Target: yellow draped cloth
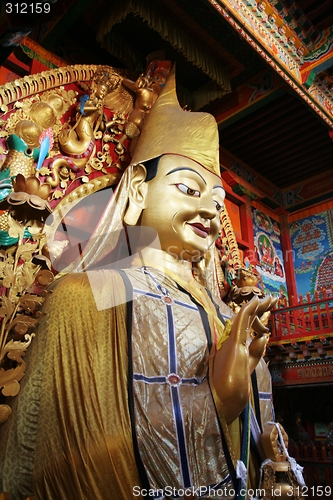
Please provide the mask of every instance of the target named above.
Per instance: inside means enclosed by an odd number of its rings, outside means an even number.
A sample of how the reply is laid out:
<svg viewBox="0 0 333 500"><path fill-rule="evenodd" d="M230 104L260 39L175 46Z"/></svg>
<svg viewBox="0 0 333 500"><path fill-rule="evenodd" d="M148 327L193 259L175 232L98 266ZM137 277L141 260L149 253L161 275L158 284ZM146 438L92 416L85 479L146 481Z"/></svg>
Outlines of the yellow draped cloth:
<svg viewBox="0 0 333 500"><path fill-rule="evenodd" d="M128 408L127 375L128 368L125 291L122 279L118 274L108 271L99 271L101 299L112 300L112 294L117 294L117 301L123 295L122 305L97 311L87 274L72 274L59 281L46 304L45 315L30 349L27 372L22 382L21 392L14 403L13 414L1 430L0 471L3 467L3 491L10 491L11 500L23 500L34 493L37 500L127 500L133 497L133 487L140 485L133 449L131 421Z"/></svg>

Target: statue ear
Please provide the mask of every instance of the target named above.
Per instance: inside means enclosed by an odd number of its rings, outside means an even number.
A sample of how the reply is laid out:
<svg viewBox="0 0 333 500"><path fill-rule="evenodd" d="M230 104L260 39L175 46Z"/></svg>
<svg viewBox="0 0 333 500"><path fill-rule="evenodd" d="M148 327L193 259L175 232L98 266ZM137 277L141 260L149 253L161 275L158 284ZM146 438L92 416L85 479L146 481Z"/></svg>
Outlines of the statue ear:
<svg viewBox="0 0 333 500"><path fill-rule="evenodd" d="M140 217L142 212L146 207L146 202L147 184L145 181L147 173L146 169L143 164L139 164L134 167L133 172L129 193L129 199L127 208L124 215L124 222L128 225L132 226L136 225Z"/></svg>

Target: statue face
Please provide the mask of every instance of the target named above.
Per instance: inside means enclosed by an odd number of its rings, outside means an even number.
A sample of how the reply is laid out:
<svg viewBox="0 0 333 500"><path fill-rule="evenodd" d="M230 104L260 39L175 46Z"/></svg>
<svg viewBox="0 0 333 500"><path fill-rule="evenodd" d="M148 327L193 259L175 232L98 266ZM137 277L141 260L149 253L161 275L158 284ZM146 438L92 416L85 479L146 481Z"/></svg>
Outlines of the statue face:
<svg viewBox="0 0 333 500"><path fill-rule="evenodd" d="M164 155L159 163L156 177L146 183L145 208L142 213L140 225L154 228L158 234L162 250L181 259L194 261L200 259L215 241L220 228L220 221L219 212L223 206L225 193L220 178L208 171L195 161L178 155Z"/></svg>
<svg viewBox="0 0 333 500"><path fill-rule="evenodd" d="M105 84L101 83L102 84L97 85L96 92L96 97L103 99L107 94L107 86Z"/></svg>

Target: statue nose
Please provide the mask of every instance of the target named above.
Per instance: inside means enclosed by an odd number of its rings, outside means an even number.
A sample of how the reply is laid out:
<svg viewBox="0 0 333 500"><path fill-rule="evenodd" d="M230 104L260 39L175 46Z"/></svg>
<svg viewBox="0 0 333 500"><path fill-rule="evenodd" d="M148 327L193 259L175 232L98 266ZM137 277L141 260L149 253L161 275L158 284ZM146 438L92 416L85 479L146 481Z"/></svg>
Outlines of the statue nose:
<svg viewBox="0 0 333 500"><path fill-rule="evenodd" d="M206 219L213 219L216 215L216 207L213 199L207 197L206 199L202 197L201 202L199 208L199 212L200 216Z"/></svg>

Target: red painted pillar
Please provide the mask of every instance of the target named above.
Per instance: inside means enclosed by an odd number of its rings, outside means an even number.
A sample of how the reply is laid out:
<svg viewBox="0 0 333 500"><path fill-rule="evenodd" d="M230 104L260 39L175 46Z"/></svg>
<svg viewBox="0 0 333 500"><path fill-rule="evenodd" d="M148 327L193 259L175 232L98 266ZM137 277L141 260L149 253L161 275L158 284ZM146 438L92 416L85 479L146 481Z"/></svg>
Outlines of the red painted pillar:
<svg viewBox="0 0 333 500"><path fill-rule="evenodd" d="M288 213L284 209L280 208L275 211L279 216L280 221L281 237L282 248L283 252L284 266L286 277L287 286L289 299L289 304L292 305L297 304L298 299L295 275L294 264L294 257L295 251L292 249L290 236L288 218Z"/></svg>
<svg viewBox="0 0 333 500"><path fill-rule="evenodd" d="M240 206L240 214L242 234L242 239L248 243L248 248L244 250L244 257L248 258L250 263L254 265L256 264L256 260L254 254L254 240L253 221L252 216L251 199L247 196L243 197L245 203Z"/></svg>

